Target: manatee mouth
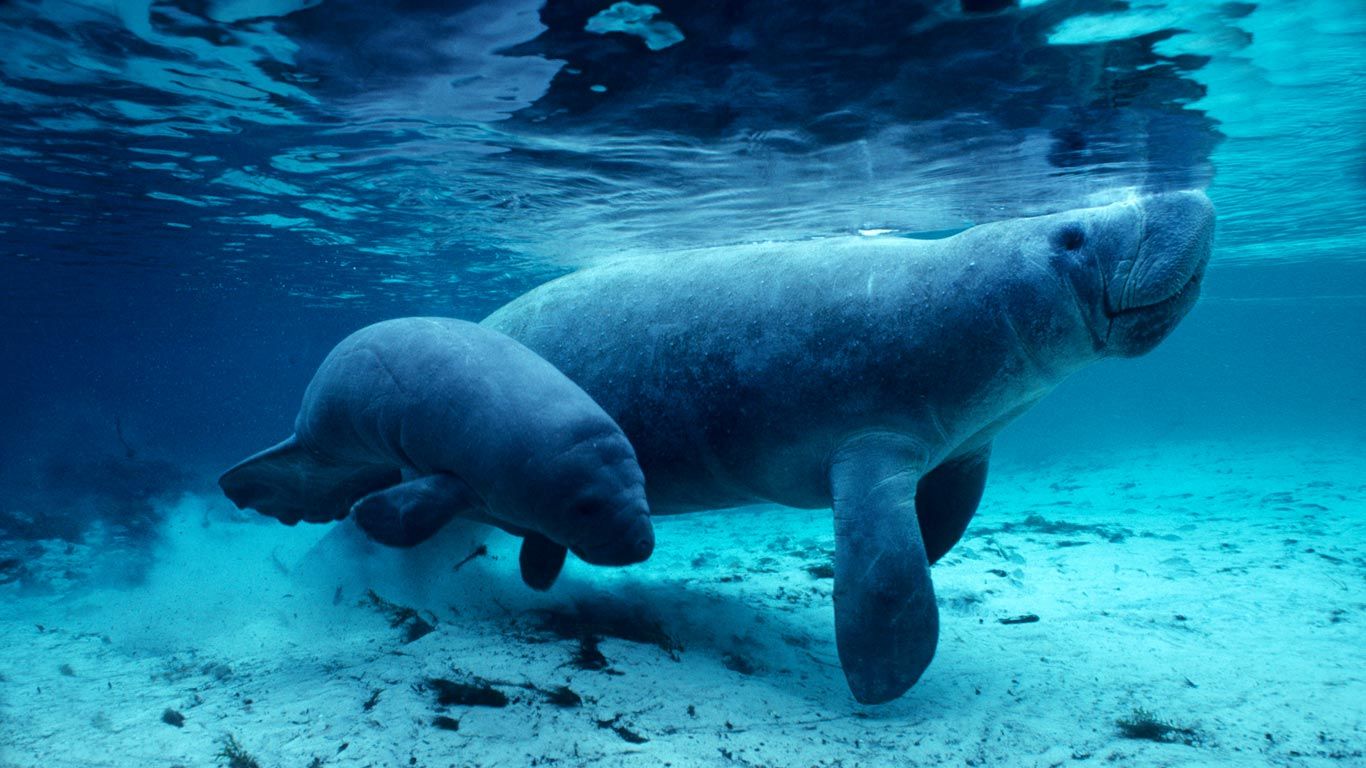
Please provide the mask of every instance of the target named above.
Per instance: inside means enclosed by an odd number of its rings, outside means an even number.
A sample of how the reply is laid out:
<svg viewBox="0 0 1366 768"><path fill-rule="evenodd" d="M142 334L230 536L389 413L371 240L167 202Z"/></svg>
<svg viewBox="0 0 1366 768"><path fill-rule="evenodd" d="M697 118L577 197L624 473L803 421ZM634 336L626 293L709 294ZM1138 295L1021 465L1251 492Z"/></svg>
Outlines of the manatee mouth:
<svg viewBox="0 0 1366 768"><path fill-rule="evenodd" d="M1107 318L1111 320L1143 314L1160 314L1177 307L1199 291L1203 278L1204 270L1202 264L1175 293L1158 302L1115 310L1111 310L1107 307L1105 311Z"/></svg>
<svg viewBox="0 0 1366 768"><path fill-rule="evenodd" d="M570 547L574 554L584 561L594 565L613 566L622 566L635 564L647 560L653 552L655 541L652 523L647 513L639 517L628 527L606 542L594 542L590 545L581 542Z"/></svg>
<svg viewBox="0 0 1366 768"><path fill-rule="evenodd" d="M1196 295L1211 255L1214 214L1207 197L1201 192L1177 192L1152 196L1144 200L1138 211L1138 231L1133 250L1115 264L1105 283L1105 314L1113 319L1136 315L1154 317L1166 310L1188 309L1192 296Z"/></svg>

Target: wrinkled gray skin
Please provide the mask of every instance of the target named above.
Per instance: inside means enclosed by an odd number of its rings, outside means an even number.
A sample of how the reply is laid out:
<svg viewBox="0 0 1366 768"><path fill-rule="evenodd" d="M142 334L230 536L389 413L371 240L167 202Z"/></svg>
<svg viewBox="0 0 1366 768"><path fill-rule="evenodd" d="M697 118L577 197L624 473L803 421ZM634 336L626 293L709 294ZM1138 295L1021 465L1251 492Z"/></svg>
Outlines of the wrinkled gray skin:
<svg viewBox="0 0 1366 768"><path fill-rule="evenodd" d="M426 539L455 515L490 523L525 537L520 564L527 583L541 590L550 586L563 563L567 548L594 565L623 565L646 560L654 543L641 472L632 447L613 420L583 391L550 364L503 334L471 323L443 318L403 318L371 325L344 339L321 364L306 392L292 438L237 465L222 476L220 486L239 507L250 507L288 523L336 521L352 511L367 534L388 545L407 546Z"/></svg>
<svg viewBox="0 0 1366 768"><path fill-rule="evenodd" d="M928 567L959 540L981 497L992 437L1069 374L1101 357L1142 355L1163 339L1194 304L1210 249L1213 209L1204 194L1189 191L1049 216L983 225L944 240L848 239L703 251L656 260L640 258L575 273L533 290L483 321L522 342L580 384L625 430L643 467L650 505L655 515L766 502L805 508L834 507L836 542L834 603L838 652L852 692L861 703L885 702L900 696L923 674L936 648L939 621Z"/></svg>

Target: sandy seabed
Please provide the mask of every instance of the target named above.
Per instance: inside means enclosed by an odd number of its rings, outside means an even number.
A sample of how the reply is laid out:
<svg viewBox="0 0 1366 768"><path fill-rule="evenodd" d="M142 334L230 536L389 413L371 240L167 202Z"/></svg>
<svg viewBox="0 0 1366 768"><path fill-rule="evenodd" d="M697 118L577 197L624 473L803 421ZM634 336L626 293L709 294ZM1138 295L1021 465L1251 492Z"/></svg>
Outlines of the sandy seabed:
<svg viewBox="0 0 1366 768"><path fill-rule="evenodd" d="M943 627L937 658L919 685L894 704L864 708L851 700L834 656L829 513L763 508L660 519L656 555L643 566L611 571L572 563L551 593L535 595L518 582L514 541L494 533L482 557L463 530L402 556L362 543L348 526L285 528L236 513L218 498L186 498L176 506L146 579L137 586L101 586L112 567L96 549L22 545L23 568L0 591L0 767L79 766L693 766L1037 766L1366 765L1366 443L1233 445L1168 444L1041 464L997 466L981 509L963 542L933 569ZM1147 727L1126 736L1125 720Z"/></svg>

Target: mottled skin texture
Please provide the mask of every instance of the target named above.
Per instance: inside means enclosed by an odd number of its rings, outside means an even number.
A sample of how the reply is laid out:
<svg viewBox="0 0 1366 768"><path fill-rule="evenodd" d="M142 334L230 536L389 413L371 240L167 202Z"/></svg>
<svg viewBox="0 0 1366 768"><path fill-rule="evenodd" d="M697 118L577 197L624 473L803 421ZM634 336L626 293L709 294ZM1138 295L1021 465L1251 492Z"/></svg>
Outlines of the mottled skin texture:
<svg viewBox="0 0 1366 768"><path fill-rule="evenodd" d="M902 694L920 677L934 653L939 626L928 566L959 540L981 496L991 441L998 431L1072 372L1102 357L1142 355L1163 339L1194 303L1209 252L1213 210L1201 193L1173 193L1110 206L985 225L944 240L851 239L719 249L624 261L578 272L529 292L483 321L539 353L587 391L626 432L644 469L649 504L656 515L767 502L806 508L834 507L836 540L835 595L837 646L852 692L863 703L885 702Z"/></svg>
<svg viewBox="0 0 1366 768"><path fill-rule="evenodd" d="M363 530L384 543L405 547L425 539L456 515L497 525L524 538L523 577L534 587L547 588L558 573L567 547L588 562L614 566L648 558L654 543L639 465L623 432L592 399L554 367L507 336L471 323L443 318L402 318L365 327L340 343L321 365L307 389L292 438L235 466L219 480L224 492L240 507L252 507L287 523L332 521L354 512Z"/></svg>

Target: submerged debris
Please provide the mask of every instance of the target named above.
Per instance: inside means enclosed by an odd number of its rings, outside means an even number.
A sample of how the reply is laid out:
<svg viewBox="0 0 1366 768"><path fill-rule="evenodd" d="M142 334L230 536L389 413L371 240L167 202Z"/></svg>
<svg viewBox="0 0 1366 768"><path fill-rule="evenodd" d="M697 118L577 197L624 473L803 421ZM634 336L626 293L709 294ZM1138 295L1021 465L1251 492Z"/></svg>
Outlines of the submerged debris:
<svg viewBox="0 0 1366 768"><path fill-rule="evenodd" d="M565 708L570 708L580 706L583 700L580 695L567 686L558 686L552 689L535 689L546 696L546 701L553 705Z"/></svg>
<svg viewBox="0 0 1366 768"><path fill-rule="evenodd" d="M407 627L404 634L404 643L411 643L427 635L435 630L434 624L427 621L420 617L416 617Z"/></svg>
<svg viewBox="0 0 1366 768"><path fill-rule="evenodd" d="M626 742L633 744L641 744L646 743L650 740L625 725L619 724L623 715L619 714L612 718L605 720L596 720L595 722L598 727L604 729L610 729Z"/></svg>
<svg viewBox="0 0 1366 768"><path fill-rule="evenodd" d="M245 750L232 734L224 736L223 746L217 756L221 760L225 760L228 768L261 768L260 763Z"/></svg>
<svg viewBox="0 0 1366 768"><path fill-rule="evenodd" d="M369 712L378 704L383 689L374 689L370 696L363 704L363 711Z"/></svg>
<svg viewBox="0 0 1366 768"><path fill-rule="evenodd" d="M16 557L0 560L0 584L4 584L16 581L25 573L23 561Z"/></svg>
<svg viewBox="0 0 1366 768"><path fill-rule="evenodd" d="M599 649L600 638L592 635L586 635L579 638L579 644L571 663L575 668L588 671L603 671L608 668L609 662Z"/></svg>
<svg viewBox="0 0 1366 768"><path fill-rule="evenodd" d="M946 589L944 594L938 598L939 604L951 610L961 613L972 613L980 610L985 603L985 595L967 591L956 593Z"/></svg>
<svg viewBox="0 0 1366 768"><path fill-rule="evenodd" d="M366 599L360 605L367 606L386 616L392 628L403 628L403 643L411 643L427 635L435 630L436 618L429 613L430 621L421 616L416 609L396 604L386 600L372 590L367 590Z"/></svg>
<svg viewBox="0 0 1366 768"><path fill-rule="evenodd" d="M509 699L505 694L492 687L488 682L476 677L471 683L460 683L442 678L429 678L424 682L437 694L437 703L442 706L482 706L498 708L507 706Z"/></svg>
<svg viewBox="0 0 1366 768"><path fill-rule="evenodd" d="M640 606L585 603L568 608L558 608L540 611L533 614L535 621L534 631L547 633L561 639L576 641L577 647L569 664L578 669L617 674L599 648L599 642L606 637L655 646L666 652L672 660L678 661L682 645L664 630L658 621L648 618L648 613ZM537 641L534 632L528 640Z"/></svg>
<svg viewBox="0 0 1366 768"><path fill-rule="evenodd" d="M733 652L728 652L723 654L722 661L723 666L727 669L746 676L753 676L758 670L756 666L751 660L744 656Z"/></svg>
<svg viewBox="0 0 1366 768"><path fill-rule="evenodd" d="M496 679L483 681L489 685L518 687L544 696L547 703L564 708L571 708L579 706L583 703L582 697L566 685L562 685L547 689L530 682L516 682Z"/></svg>
<svg viewBox="0 0 1366 768"><path fill-rule="evenodd" d="M433 725L438 728L449 731L458 731L460 726L459 720L443 715L437 715L433 721Z"/></svg>
<svg viewBox="0 0 1366 768"><path fill-rule="evenodd" d="M682 650L682 645L665 631L660 623L647 617L639 607L615 605L596 605L589 603L580 603L569 609L553 609L537 612L538 628L564 639L596 638L609 637L637 643L652 645L666 652L673 660L678 660L677 652Z"/></svg>
<svg viewBox="0 0 1366 768"><path fill-rule="evenodd" d="M1024 614L1011 617L1005 617L998 619L999 623L1007 625L1034 623L1040 620L1039 616L1032 614Z"/></svg>
<svg viewBox="0 0 1366 768"><path fill-rule="evenodd" d="M835 577L835 572L833 564L827 562L809 565L804 569L813 577L819 579L831 579Z"/></svg>
<svg viewBox="0 0 1366 768"><path fill-rule="evenodd" d="M1200 742L1199 735L1194 729L1176 725L1172 722L1161 719L1148 710L1136 707L1128 717L1116 720L1116 724L1125 738L1163 743L1177 743L1195 746Z"/></svg>
<svg viewBox="0 0 1366 768"><path fill-rule="evenodd" d="M488 553L488 549L486 545L480 544L467 556L455 564L452 568L452 572L459 571L462 567L478 557L486 556Z"/></svg>
<svg viewBox="0 0 1366 768"><path fill-rule="evenodd" d="M999 533L1032 533L1062 535L1091 534L1113 543L1121 543L1133 532L1121 526L1099 524L1091 525L1071 523L1064 521L1049 521L1038 514L1030 514L1022 522L1006 522L994 528L982 529L976 532L979 535Z"/></svg>
<svg viewBox="0 0 1366 768"><path fill-rule="evenodd" d="M166 708L162 714L161 721L166 724L179 728L184 727L185 718L181 713L171 708Z"/></svg>

